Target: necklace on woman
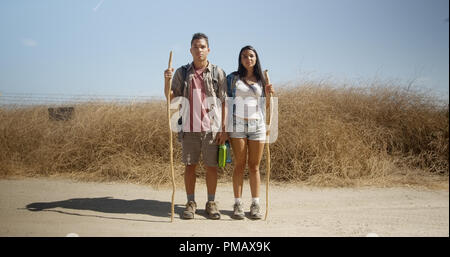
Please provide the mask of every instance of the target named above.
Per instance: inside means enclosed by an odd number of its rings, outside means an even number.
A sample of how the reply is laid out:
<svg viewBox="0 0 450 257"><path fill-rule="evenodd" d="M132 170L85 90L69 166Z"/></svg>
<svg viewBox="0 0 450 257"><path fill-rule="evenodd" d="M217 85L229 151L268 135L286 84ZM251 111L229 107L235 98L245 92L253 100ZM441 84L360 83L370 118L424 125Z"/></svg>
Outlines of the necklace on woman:
<svg viewBox="0 0 450 257"><path fill-rule="evenodd" d="M256 80L256 77L253 76L249 78L245 78L243 79L244 83L250 86L257 83L258 82L253 81ZM250 80L250 78L253 79L255 80Z"/></svg>

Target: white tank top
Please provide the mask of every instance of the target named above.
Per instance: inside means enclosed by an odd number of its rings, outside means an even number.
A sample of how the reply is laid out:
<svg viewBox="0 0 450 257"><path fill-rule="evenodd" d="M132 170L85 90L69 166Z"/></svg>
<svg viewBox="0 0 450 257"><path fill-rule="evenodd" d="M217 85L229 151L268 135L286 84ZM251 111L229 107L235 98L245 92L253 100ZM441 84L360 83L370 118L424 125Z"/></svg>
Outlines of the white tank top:
<svg viewBox="0 0 450 257"><path fill-rule="evenodd" d="M245 83L240 79L236 81L236 86L235 99L236 109L235 116L239 118L250 119L262 119L262 113L258 104L260 100L262 93L262 87L260 82L254 84L250 86Z"/></svg>

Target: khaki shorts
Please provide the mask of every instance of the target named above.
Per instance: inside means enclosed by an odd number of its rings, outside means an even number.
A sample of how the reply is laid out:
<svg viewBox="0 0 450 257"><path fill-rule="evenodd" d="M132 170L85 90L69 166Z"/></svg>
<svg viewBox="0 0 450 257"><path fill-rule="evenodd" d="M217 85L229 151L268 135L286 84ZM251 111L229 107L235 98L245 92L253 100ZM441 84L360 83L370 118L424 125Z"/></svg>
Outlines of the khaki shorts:
<svg viewBox="0 0 450 257"><path fill-rule="evenodd" d="M215 167L218 166L218 145L214 142L213 133L211 132L184 132L181 136L182 152L182 156L184 164L187 165L198 164L201 153L203 157L203 163L207 166Z"/></svg>

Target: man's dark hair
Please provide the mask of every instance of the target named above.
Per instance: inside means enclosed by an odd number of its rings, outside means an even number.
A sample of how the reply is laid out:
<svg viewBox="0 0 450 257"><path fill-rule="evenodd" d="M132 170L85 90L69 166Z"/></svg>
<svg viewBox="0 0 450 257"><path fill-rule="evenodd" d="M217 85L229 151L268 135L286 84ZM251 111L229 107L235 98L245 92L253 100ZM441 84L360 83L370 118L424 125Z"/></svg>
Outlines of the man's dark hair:
<svg viewBox="0 0 450 257"><path fill-rule="evenodd" d="M193 42L193 41L199 39L205 39L208 47L209 49L209 45L208 38L205 34L201 33L195 33L192 38L191 43L191 47Z"/></svg>

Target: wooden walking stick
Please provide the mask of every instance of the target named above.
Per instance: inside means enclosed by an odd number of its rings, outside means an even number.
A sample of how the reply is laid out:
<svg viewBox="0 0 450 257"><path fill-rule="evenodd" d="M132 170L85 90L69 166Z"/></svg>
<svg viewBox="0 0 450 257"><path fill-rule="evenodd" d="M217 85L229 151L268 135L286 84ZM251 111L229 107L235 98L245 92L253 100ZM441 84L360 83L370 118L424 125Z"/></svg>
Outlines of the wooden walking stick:
<svg viewBox="0 0 450 257"><path fill-rule="evenodd" d="M269 192L270 168L270 150L269 146L270 138L271 115L272 111L272 93L268 93L270 94L266 97L266 101L269 101L269 103L266 107L266 112L268 123L266 134L267 139L266 144L266 167L267 171L266 178L266 209L265 216L264 220L266 220L268 215L269 203ZM268 74L268 70L264 70L265 75L267 84L270 84L270 79ZM267 99L268 96L269 99Z"/></svg>
<svg viewBox="0 0 450 257"><path fill-rule="evenodd" d="M173 149L172 136L171 121L170 110L170 106L171 98L170 100L172 82L172 78L169 78L168 82L169 88L168 87L167 102L167 111L169 130L169 136L170 164L171 174L173 190L172 194L171 211L171 222L173 222L174 214L174 205L175 189L176 189L174 176L173 157ZM168 68L171 69L172 67L172 51L170 51L170 55L169 59Z"/></svg>

